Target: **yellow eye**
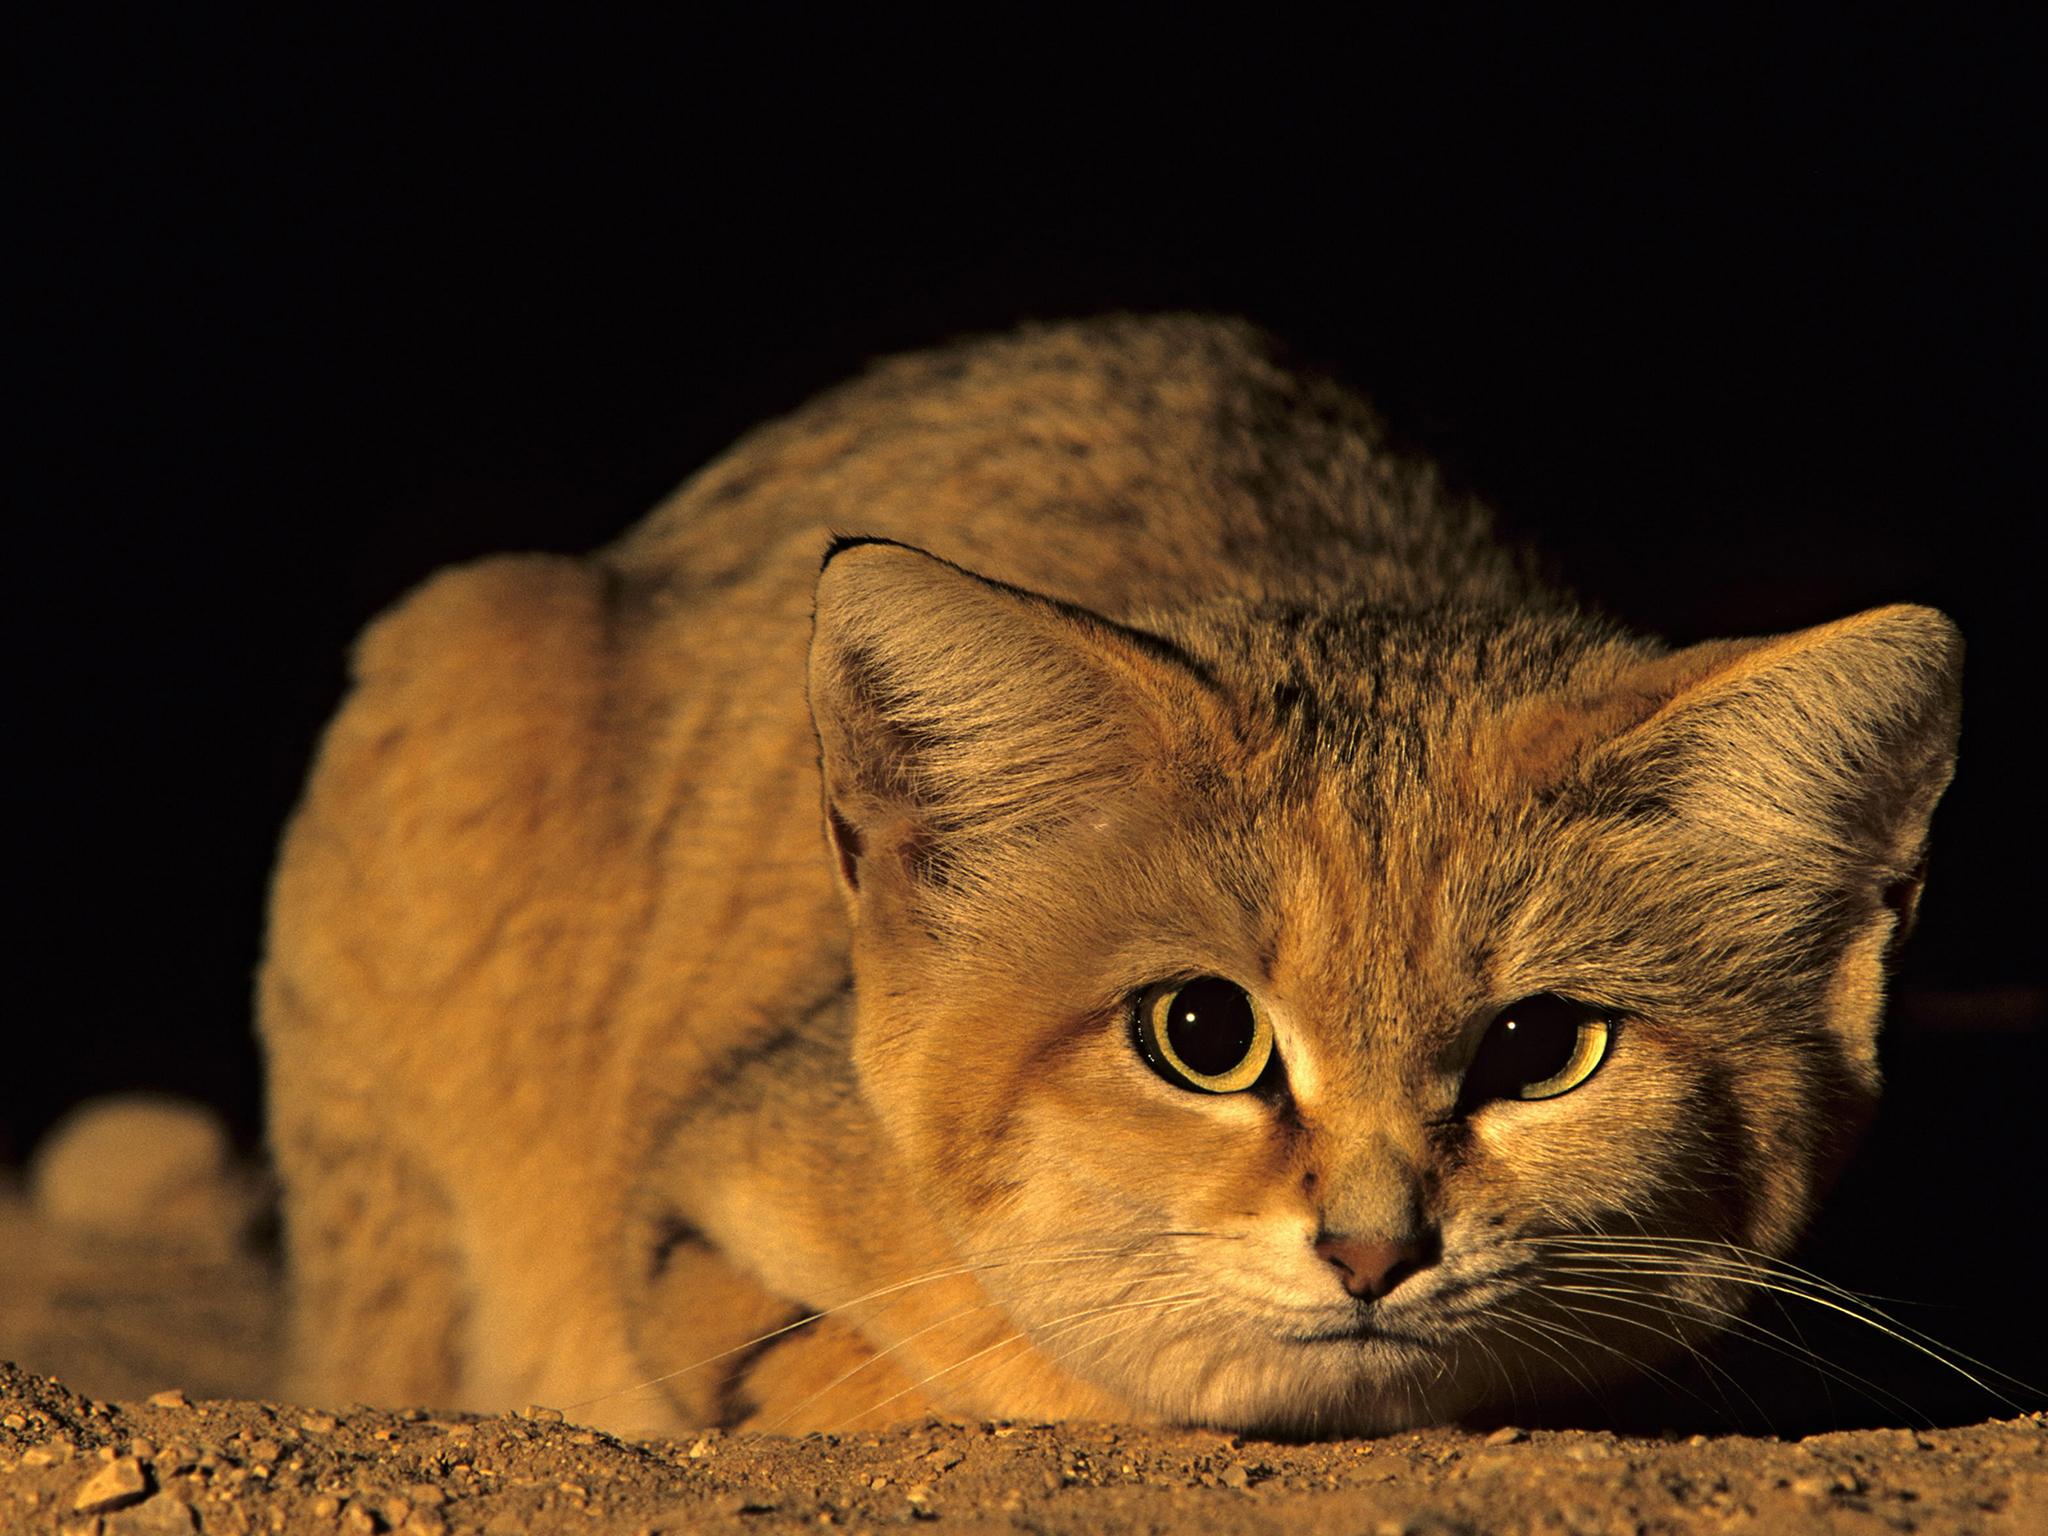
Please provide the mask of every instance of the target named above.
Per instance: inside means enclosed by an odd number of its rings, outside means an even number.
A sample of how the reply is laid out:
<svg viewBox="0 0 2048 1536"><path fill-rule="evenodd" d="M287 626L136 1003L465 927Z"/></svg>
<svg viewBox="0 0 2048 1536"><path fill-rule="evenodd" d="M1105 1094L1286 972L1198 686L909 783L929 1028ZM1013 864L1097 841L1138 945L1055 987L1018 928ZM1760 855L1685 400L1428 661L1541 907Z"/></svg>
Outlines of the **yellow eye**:
<svg viewBox="0 0 2048 1536"><path fill-rule="evenodd" d="M1606 1057L1613 1039L1613 1021L1600 1009L1546 992L1514 1003L1493 1020L1466 1075L1462 1099L1469 1107L1494 1099L1539 1100L1561 1096L1587 1081Z"/></svg>
<svg viewBox="0 0 2048 1536"><path fill-rule="evenodd" d="M1261 1078L1273 1053L1272 1026L1242 987L1223 978L1208 976L1150 987L1139 999L1134 1024L1136 1044L1145 1061L1168 1083L1193 1090L1222 1094L1246 1090Z"/></svg>

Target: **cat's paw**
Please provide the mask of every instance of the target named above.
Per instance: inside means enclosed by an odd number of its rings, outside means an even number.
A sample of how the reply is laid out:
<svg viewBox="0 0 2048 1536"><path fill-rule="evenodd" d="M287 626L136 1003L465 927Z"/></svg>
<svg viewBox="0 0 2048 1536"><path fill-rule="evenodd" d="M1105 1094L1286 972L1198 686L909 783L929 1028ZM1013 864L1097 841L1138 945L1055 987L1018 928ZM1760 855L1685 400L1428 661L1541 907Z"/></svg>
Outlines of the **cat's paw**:
<svg viewBox="0 0 2048 1536"><path fill-rule="evenodd" d="M82 1236L163 1243L211 1252L224 1252L242 1244L260 1201L253 1179L235 1161L226 1131L212 1111L187 1101L151 1095L125 1095L91 1100L71 1112L39 1145L30 1168L30 1193L38 1218L54 1227Z"/></svg>

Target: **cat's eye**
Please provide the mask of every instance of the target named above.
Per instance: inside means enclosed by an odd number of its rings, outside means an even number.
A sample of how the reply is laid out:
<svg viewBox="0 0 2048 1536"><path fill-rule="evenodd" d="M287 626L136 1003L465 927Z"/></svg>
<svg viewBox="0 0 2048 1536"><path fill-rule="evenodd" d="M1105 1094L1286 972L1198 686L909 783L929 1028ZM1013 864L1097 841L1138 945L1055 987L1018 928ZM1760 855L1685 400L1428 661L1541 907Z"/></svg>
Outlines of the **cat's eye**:
<svg viewBox="0 0 2048 1536"><path fill-rule="evenodd" d="M1248 1088L1259 1080L1274 1052L1271 1024L1242 987L1221 977L1206 976L1151 987L1139 997L1133 1026L1139 1052L1156 1073L1175 1086L1223 1095Z"/></svg>
<svg viewBox="0 0 2048 1536"><path fill-rule="evenodd" d="M1613 1020L1601 1009L1547 992L1518 1001L1494 1017L1467 1072L1461 1099L1470 1106L1496 1099L1540 1100L1557 1097L1580 1086L1595 1072L1607 1055L1613 1036Z"/></svg>

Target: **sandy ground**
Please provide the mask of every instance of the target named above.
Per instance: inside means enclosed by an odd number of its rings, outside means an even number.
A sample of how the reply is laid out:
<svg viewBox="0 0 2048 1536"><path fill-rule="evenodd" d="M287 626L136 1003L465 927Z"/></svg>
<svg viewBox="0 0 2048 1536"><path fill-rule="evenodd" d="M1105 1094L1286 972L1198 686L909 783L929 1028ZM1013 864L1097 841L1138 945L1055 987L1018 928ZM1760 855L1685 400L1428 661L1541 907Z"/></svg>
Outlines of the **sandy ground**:
<svg viewBox="0 0 2048 1536"><path fill-rule="evenodd" d="M710 1434L675 1441L623 1442L539 1410L495 1419L414 1409L330 1414L266 1401L276 1333L275 1277L252 1249L89 1237L38 1220L17 1192L0 1190L0 1358L21 1362L0 1368L0 1532L177 1533L440 1536L452 1532L872 1531L928 1523L957 1531L1301 1533L1305 1536L1442 1536L1486 1532L1581 1532L1615 1536L1699 1531L2048 1533L2048 1414L1942 1429L1876 1429L1785 1440L1732 1435L1641 1438L1578 1430L1433 1431L1376 1440L1276 1445L1213 1432L1092 1425L925 1424L883 1432L797 1438Z"/></svg>

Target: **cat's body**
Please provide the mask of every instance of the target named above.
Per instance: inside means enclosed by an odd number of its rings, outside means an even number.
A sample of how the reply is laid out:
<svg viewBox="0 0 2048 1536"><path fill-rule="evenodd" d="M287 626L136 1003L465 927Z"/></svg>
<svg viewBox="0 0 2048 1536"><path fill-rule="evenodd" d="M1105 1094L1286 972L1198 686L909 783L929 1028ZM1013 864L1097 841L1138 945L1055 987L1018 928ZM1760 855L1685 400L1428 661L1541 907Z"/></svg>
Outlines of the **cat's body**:
<svg viewBox="0 0 2048 1536"><path fill-rule="evenodd" d="M617 544L587 559L500 558L440 576L372 628L282 855L261 997L293 1293L294 1390L311 1399L578 1405L577 1418L638 1430L732 1421L800 1429L924 1413L1194 1419L1249 1427L1357 1429L1470 1412L1601 1369L1600 1357L1555 1363L1566 1324L1542 1295L1594 1261L1560 1245L1579 1232L1717 1240L1782 1253L1870 1094L1883 953L1910 912L1928 815L1949 771L1957 646L1939 615L1893 608L1799 635L1670 654L1579 616L1491 540L1484 515L1387 450L1369 412L1343 390L1289 373L1248 327L1165 318L1090 322L894 361L743 441ZM1471 1097L1511 1004L1611 1046L1584 1083L1549 1099ZM1245 1023L1249 1088L1205 1093L1132 1020L1161 999ZM1708 1271L1667 1282L1680 1331L1699 1332L1740 1286ZM799 1316L852 1302L842 1313L745 1348Z"/></svg>

